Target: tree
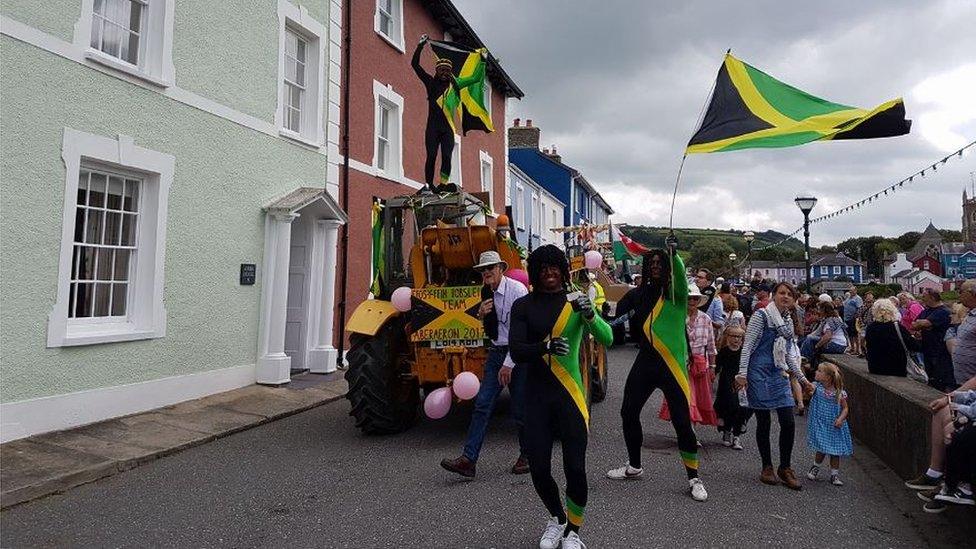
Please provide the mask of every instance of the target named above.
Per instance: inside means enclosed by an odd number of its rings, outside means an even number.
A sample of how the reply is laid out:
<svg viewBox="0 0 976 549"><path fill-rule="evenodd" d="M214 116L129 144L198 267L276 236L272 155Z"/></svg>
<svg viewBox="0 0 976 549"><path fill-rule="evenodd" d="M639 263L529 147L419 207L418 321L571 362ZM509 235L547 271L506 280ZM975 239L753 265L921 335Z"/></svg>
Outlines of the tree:
<svg viewBox="0 0 976 549"><path fill-rule="evenodd" d="M918 241L921 236L921 233L916 231L909 231L899 236L894 239L901 251L908 251L912 249Z"/></svg>
<svg viewBox="0 0 976 549"><path fill-rule="evenodd" d="M705 237L696 240L691 247L690 264L693 269L705 268L717 275L722 273L731 272L733 267L729 259L729 255L734 252L733 248L727 243L721 239L713 237Z"/></svg>

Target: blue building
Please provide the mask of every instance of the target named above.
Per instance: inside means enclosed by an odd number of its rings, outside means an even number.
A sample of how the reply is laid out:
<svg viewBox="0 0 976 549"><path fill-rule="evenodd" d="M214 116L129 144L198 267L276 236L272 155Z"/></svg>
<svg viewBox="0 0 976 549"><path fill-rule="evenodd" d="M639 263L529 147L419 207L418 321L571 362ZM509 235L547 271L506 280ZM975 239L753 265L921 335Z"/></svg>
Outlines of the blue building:
<svg viewBox="0 0 976 549"><path fill-rule="evenodd" d="M956 242L942 243L940 251L943 275L947 279L972 279L976 278L976 243Z"/></svg>
<svg viewBox="0 0 976 549"><path fill-rule="evenodd" d="M815 281L820 280L828 280L832 281L843 278L850 280L855 284L862 284L865 272L865 268L863 264L851 258L842 252L839 252L834 255L827 255L816 258L811 262L811 280Z"/></svg>
<svg viewBox="0 0 976 549"><path fill-rule="evenodd" d="M555 148L539 150L540 129L533 126L531 120L527 120L524 127L517 118L513 127L509 128L509 161L566 206L562 222L566 226L577 225L582 223L607 224L614 211L579 171L564 163ZM598 235L599 240L609 240L609 230Z"/></svg>
<svg viewBox="0 0 976 549"><path fill-rule="evenodd" d="M562 245L562 236L552 232L550 228L564 225L565 204L559 200L519 168L509 163L509 204L511 208L510 221L517 242L530 251L544 244L553 244Z"/></svg>

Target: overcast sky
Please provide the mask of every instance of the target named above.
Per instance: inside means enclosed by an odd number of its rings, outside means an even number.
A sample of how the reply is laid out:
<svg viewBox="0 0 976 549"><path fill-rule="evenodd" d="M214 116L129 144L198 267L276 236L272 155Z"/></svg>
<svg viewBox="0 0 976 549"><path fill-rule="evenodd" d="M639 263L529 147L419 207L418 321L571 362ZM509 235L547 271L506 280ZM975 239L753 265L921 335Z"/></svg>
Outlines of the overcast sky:
<svg viewBox="0 0 976 549"><path fill-rule="evenodd" d="M921 1L875 0L802 2L764 1L751 2L606 0L455 0L458 7L527 96L511 102L507 120L531 118L542 130L543 146L556 144L565 162L582 171L614 208L616 222L666 225L671 191L678 165L727 48L737 57L783 81L828 100L869 109L889 99L903 96L913 127L908 136L862 141L818 142L794 148L749 150L688 157L674 217L677 226L793 231L803 220L792 200L799 192L811 192L820 199L813 216L844 206L894 182L976 139L976 3L972 0ZM930 219L940 228L961 229L961 194L976 166L976 146L960 159L953 159L933 175L887 199L811 227L813 245L832 244L851 236L878 234L895 236L909 230L923 230Z"/></svg>

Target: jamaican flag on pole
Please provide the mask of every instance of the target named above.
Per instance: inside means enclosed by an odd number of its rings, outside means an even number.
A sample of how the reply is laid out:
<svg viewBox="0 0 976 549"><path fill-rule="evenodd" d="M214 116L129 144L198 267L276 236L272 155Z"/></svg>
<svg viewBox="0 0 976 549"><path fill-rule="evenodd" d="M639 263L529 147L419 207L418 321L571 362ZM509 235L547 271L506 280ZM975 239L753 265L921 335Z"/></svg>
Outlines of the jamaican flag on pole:
<svg viewBox="0 0 976 549"><path fill-rule="evenodd" d="M382 289L382 274L385 270L385 241L383 229L383 213L384 203L381 198L373 197L371 212L372 272L370 291L374 297L379 297Z"/></svg>
<svg viewBox="0 0 976 549"><path fill-rule="evenodd" d="M487 49L481 48L475 50L456 43L430 40L429 45L438 59L446 58L451 61L457 86L450 86L438 102L452 128L456 131L456 116L460 115L462 133L466 135L469 130L478 130L486 132L494 132L491 117L486 106L486 64L481 54Z"/></svg>
<svg viewBox="0 0 976 549"><path fill-rule="evenodd" d="M897 136L909 133L911 121L905 119L905 107L901 98L895 99L868 110L827 101L790 86L747 64L727 53L718 73L713 93L701 124L687 146L686 153L704 153L730 151L748 148L773 148L794 146L820 140L862 139Z"/></svg>

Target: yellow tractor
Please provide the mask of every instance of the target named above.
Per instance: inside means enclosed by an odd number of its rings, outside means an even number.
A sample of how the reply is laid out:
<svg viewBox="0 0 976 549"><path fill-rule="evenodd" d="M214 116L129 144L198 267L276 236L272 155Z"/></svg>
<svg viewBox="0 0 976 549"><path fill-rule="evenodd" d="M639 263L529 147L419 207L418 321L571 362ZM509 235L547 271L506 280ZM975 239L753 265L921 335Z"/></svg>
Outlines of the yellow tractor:
<svg viewBox="0 0 976 549"><path fill-rule="evenodd" d="M382 252L373 256L379 279L373 289L374 297L359 304L349 319L350 347L347 355L348 367L345 377L349 386L347 395L357 427L367 434L387 434L400 432L410 427L418 416L421 395L448 385L460 372L472 372L482 379L487 352L485 334L477 313L481 301L482 281L473 268L482 252L495 249L511 268L523 268L518 246L503 233L508 230L506 218L499 218L499 231L484 223L486 195L474 195L462 192L444 196L425 194L398 197L387 200L379 214L379 226L374 227L374 243ZM408 311L398 311L391 302L392 293L402 287L411 288L411 305Z"/></svg>

